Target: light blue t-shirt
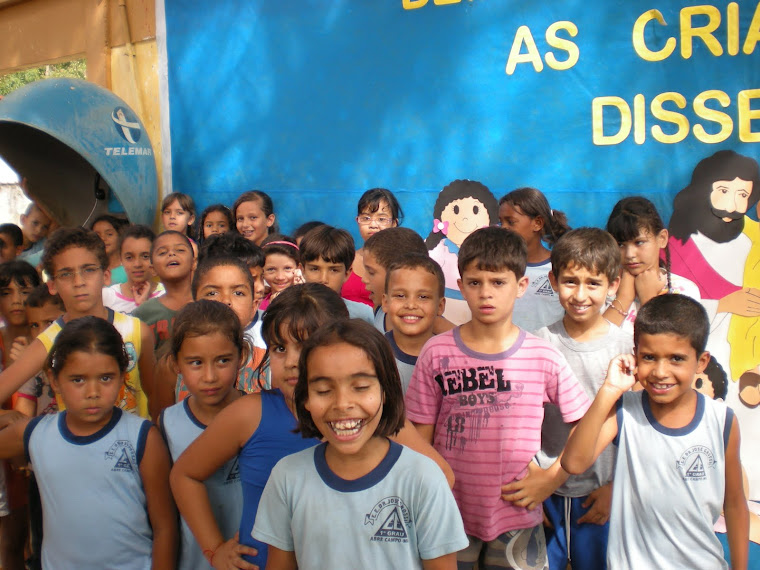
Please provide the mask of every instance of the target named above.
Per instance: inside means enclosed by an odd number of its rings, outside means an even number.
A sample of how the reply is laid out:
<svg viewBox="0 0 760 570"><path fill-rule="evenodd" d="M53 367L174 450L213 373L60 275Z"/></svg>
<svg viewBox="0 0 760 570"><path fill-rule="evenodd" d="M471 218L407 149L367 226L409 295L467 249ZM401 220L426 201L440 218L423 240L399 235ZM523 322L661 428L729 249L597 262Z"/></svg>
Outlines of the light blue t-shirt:
<svg viewBox="0 0 760 570"><path fill-rule="evenodd" d="M386 456L374 470L359 479L348 481L337 476L328 466L325 457L326 443L281 459L273 470L263 493L252 534L255 538L282 550L295 552L300 570L350 567L355 568L422 568L422 559L432 559L459 551L469 545L456 503L442 471L432 460L392 441Z"/></svg>
<svg viewBox="0 0 760 570"><path fill-rule="evenodd" d="M243 500L237 454L204 482L215 519L225 540L233 538L238 529L242 513ZM187 447L205 430L206 426L195 417L189 405L190 397L162 411L159 421L160 427L168 446L173 461L177 460ZM178 568L182 570L208 569L212 568L205 558L200 547L185 520L181 517L180 550Z"/></svg>
<svg viewBox="0 0 760 570"><path fill-rule="evenodd" d="M148 515L146 498L139 469L150 425L149 421L115 408L108 424L90 436L76 436L66 427L66 411L53 415L38 416L29 423L24 433L25 451L34 469L43 504L43 525L42 568L68 568L100 570L104 568L116 568L128 570L149 570L152 564L153 534Z"/></svg>
<svg viewBox="0 0 760 570"><path fill-rule="evenodd" d="M389 331L384 334L392 349L396 362L402 386L403 392L405 395L407 390L417 361L417 357L406 353L401 350L396 343L393 335L393 331Z"/></svg>
<svg viewBox="0 0 760 570"><path fill-rule="evenodd" d="M343 300L348 310L349 318L358 318L374 326L374 315L371 307L363 303L353 301L343 298Z"/></svg>

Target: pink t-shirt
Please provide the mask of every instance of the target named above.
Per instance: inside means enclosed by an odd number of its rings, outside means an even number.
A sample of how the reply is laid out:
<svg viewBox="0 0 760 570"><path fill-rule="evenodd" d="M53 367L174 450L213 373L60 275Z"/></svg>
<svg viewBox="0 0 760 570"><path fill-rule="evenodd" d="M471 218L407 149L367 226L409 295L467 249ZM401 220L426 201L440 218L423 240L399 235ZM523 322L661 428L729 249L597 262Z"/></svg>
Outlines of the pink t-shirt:
<svg viewBox="0 0 760 570"><path fill-rule="evenodd" d="M505 353L485 354L470 349L463 342L459 327L434 337L425 344L419 357L406 395L407 417L414 422L435 426L433 445L450 464L457 479L453 490L468 534L487 542L510 530L534 527L542 522L541 508L531 511L515 506L501 498L501 486L525 476L529 463L540 449L544 402L551 402L558 406L565 422L575 422L583 416L591 403L561 353L547 342L521 330L515 343Z"/></svg>

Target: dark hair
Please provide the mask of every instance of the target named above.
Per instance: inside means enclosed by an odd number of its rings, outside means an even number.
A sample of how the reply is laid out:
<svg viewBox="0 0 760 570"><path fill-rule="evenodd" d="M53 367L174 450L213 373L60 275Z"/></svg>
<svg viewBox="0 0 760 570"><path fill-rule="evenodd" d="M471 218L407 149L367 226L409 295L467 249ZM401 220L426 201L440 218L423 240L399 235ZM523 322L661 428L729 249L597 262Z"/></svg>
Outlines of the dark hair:
<svg viewBox="0 0 760 570"><path fill-rule="evenodd" d="M489 223L492 224L498 219L498 204L496 199L488 188L478 181L466 180L454 180L441 190L437 198L434 207L434 218L440 219L443 211L451 202L468 197L472 197L482 203L489 216ZM425 241L427 249L431 250L443 239L444 235L442 232L435 232L431 231Z"/></svg>
<svg viewBox="0 0 760 570"><path fill-rule="evenodd" d="M675 196L673 203L673 212L669 225L670 235L682 242L686 242L689 237L705 225L705 216L712 216L710 198L713 183L720 180L732 180L738 178L752 182L752 189L748 201L748 209L754 207L760 198L760 169L756 160L750 157L739 154L731 150L721 150L700 161L693 170L690 183ZM731 223L739 223L738 232L743 226L743 220L737 220Z"/></svg>
<svg viewBox="0 0 760 570"><path fill-rule="evenodd" d="M607 230L619 244L636 239L642 231L649 233L656 237L666 228L654 204L649 200L641 196L630 196L622 199L615 204L607 222ZM670 251L666 244L665 251L665 265L668 291L672 292L670 264Z"/></svg>
<svg viewBox="0 0 760 570"><path fill-rule="evenodd" d="M47 364L56 378L65 365L66 361L73 352L81 352L101 354L114 358L121 373L127 372L129 357L125 348L122 337L112 324L102 318L91 316L86 316L69 321L57 335L47 358Z"/></svg>
<svg viewBox="0 0 760 570"><path fill-rule="evenodd" d="M275 254L280 254L288 257L294 260L296 264L300 264L300 253L294 239L288 236L281 234L269 234L262 242L261 246L264 256Z"/></svg>
<svg viewBox="0 0 760 570"><path fill-rule="evenodd" d="M228 231L234 231L236 226L231 210L223 204L218 203L209 206L203 210L198 224L196 237L199 245L200 245L205 241L204 230L205 220L209 214L217 212L222 214L226 217L228 224Z"/></svg>
<svg viewBox="0 0 760 570"><path fill-rule="evenodd" d="M203 241L200 247L199 254L199 263L213 257L236 257L249 268L254 267L263 267L265 260L264 254L260 247L251 241L246 239L240 234L234 231L230 231L223 234L214 235Z"/></svg>
<svg viewBox="0 0 760 570"><path fill-rule="evenodd" d="M122 228L129 225L129 221L123 218L120 218L110 214L102 214L94 219L90 225L90 229L94 230L94 226L99 223L104 222L108 223L117 233L121 232Z"/></svg>
<svg viewBox="0 0 760 570"><path fill-rule="evenodd" d="M264 192L259 190L252 190L242 193L235 201L232 208L233 219L236 223L237 214L237 210L241 204L251 201L259 203L260 206L264 214L267 218L274 213L274 209L273 202L270 196ZM277 221L275 216L275 222L268 229L268 234L277 233L279 230Z"/></svg>
<svg viewBox="0 0 760 570"><path fill-rule="evenodd" d="M642 334L672 334L689 340L690 345L694 348L699 357L705 350L709 332L709 319L705 310L700 303L685 295L677 294L663 294L653 298L642 306L638 312L634 325L634 344L637 348Z"/></svg>
<svg viewBox="0 0 760 570"><path fill-rule="evenodd" d="M302 238L309 232L314 229L326 223L319 221L310 221L302 224L295 229L293 233L293 237L296 241L300 238Z"/></svg>
<svg viewBox="0 0 760 570"><path fill-rule="evenodd" d="M433 275L436 279L438 285L437 290L439 297L445 297L445 279L441 266L426 254L410 253L401 256L387 267L385 283L385 290L387 293L392 272L401 269L419 269L427 272Z"/></svg>
<svg viewBox="0 0 760 570"><path fill-rule="evenodd" d="M498 227L488 227L478 229L467 237L462 244L458 256L458 269L461 277L463 272L471 263L475 263L478 270L489 271L493 272L507 270L512 271L517 279L521 278L525 273L527 258L527 247L523 238L513 231Z"/></svg>
<svg viewBox="0 0 760 570"><path fill-rule="evenodd" d="M54 258L67 249L74 247L79 247L85 249L95 255L102 270L106 270L109 264L109 260L105 250L105 246L103 242L95 232L81 228L59 228L47 239L42 257L42 264L44 271L53 279L55 272Z"/></svg>
<svg viewBox="0 0 760 570"><path fill-rule="evenodd" d="M193 298L196 299L201 280L205 278L206 274L215 268L229 266L238 268L245 276L245 281L249 285L252 296L254 289L254 281L247 266L238 258L230 256L218 256L204 259L198 266L193 276L191 287Z"/></svg>
<svg viewBox="0 0 760 570"><path fill-rule="evenodd" d="M353 238L346 230L323 224L307 232L302 241L300 247L300 257L303 263L323 259L329 263L343 264L347 271L351 268L355 255L355 248Z"/></svg>
<svg viewBox="0 0 760 570"><path fill-rule="evenodd" d="M727 375L714 356L710 356L708 363L703 373L705 375L712 385L714 394L713 399L720 399L725 400L727 393L727 388L728 384L727 379ZM696 389L699 390L702 386L703 378L695 378Z"/></svg>
<svg viewBox="0 0 760 570"><path fill-rule="evenodd" d="M173 326L170 351L173 356L177 357L186 338L207 336L215 333L219 333L236 346L240 356L248 349L244 338L243 327L234 311L224 303L208 300L198 300L185 305L176 315Z"/></svg>
<svg viewBox="0 0 760 570"><path fill-rule="evenodd" d="M157 235L152 241L150 252L151 261L152 260L157 241L164 236L175 235L182 237L192 252L193 252L192 245L189 237L181 232L174 230L165 230Z"/></svg>
<svg viewBox="0 0 760 570"><path fill-rule="evenodd" d="M124 243L128 238L137 239L148 239L151 244L151 249L156 236L152 229L150 227L143 225L129 225L122 230L120 235L119 248L120 255Z"/></svg>
<svg viewBox="0 0 760 570"><path fill-rule="evenodd" d="M308 399L308 360L311 353L317 348L331 346L344 343L361 349L372 363L382 392L382 412L378 426L373 435L385 437L397 434L405 423L405 408L403 391L394 355L384 335L371 325L359 319L334 321L319 329L303 343L299 361L299 377L295 388L294 397L300 432L304 438L322 437L305 405Z"/></svg>
<svg viewBox="0 0 760 570"><path fill-rule="evenodd" d="M427 255L427 249L424 242L419 234L409 228L397 227L392 227L380 231L369 237L365 242L363 250L372 254L379 264L386 269L396 260L401 256L408 253L418 253Z"/></svg>
<svg viewBox="0 0 760 570"><path fill-rule="evenodd" d="M571 265L586 269L591 272L604 274L610 283L620 276L621 260L620 252L617 242L609 233L599 228L583 227L566 232L557 242L551 252L552 272L557 279L561 271Z"/></svg>
<svg viewBox="0 0 760 570"><path fill-rule="evenodd" d="M23 233L21 229L16 224L10 223L5 223L0 225L0 234L3 234L9 236L12 242L15 247L19 247L23 245Z"/></svg>
<svg viewBox="0 0 760 570"><path fill-rule="evenodd" d="M543 221L541 238L548 244L553 246L561 236L570 229L566 215L561 211L551 209L548 201L543 193L537 189L528 187L523 187L508 193L499 200L499 205L508 204L517 209L525 215L533 219L539 218Z"/></svg>
<svg viewBox="0 0 760 570"><path fill-rule="evenodd" d="M161 206L161 213L175 201L179 203L180 207L189 213L191 217L196 217L196 209L194 201L189 195L178 192L169 193L162 201ZM193 235L193 225L189 223L186 229L187 235Z"/></svg>
<svg viewBox="0 0 760 570"><path fill-rule="evenodd" d="M59 295L52 295L49 290L47 284L43 283L34 288L26 299L25 302L25 307L30 308L42 308L45 304L52 303L56 305L61 311L65 311L65 307L62 300Z"/></svg>
<svg viewBox="0 0 760 570"><path fill-rule="evenodd" d="M34 267L25 260L14 260L0 263L0 288L6 288L13 282L22 287L37 287L41 282L40 276Z"/></svg>
<svg viewBox="0 0 760 570"><path fill-rule="evenodd" d="M293 339L302 342L327 322L333 319L349 319L349 314L345 304L340 296L327 286L317 283L305 283L292 286L282 291L270 304L263 316L261 333L266 345L270 347L276 345L283 344L282 327L287 324L287 332Z"/></svg>
<svg viewBox="0 0 760 570"><path fill-rule="evenodd" d="M403 219L404 215L400 205L394 194L390 190L383 188L373 188L363 193L359 200L357 207L357 215L361 215L367 211L371 213L378 211L383 201L387 202L390 212L392 220L399 226Z"/></svg>

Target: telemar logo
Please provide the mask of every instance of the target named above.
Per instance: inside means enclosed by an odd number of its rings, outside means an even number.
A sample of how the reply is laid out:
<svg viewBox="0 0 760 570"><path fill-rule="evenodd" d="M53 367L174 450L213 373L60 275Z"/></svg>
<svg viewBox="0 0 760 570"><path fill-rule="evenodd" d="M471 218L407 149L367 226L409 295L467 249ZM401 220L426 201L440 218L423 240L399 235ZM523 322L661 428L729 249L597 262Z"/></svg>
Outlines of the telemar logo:
<svg viewBox="0 0 760 570"><path fill-rule="evenodd" d="M369 540L376 542L385 542L408 543L408 529L411 524L411 516L408 508L400 497L396 496L391 496L383 499L377 503L369 513L365 515L364 525L370 524L374 527L376 522L381 521L377 529Z"/></svg>
<svg viewBox="0 0 760 570"><path fill-rule="evenodd" d="M118 440L113 444L105 454L105 460L115 461L111 471L133 472L137 472L137 463L135 450L131 442L127 440Z"/></svg>
<svg viewBox="0 0 760 570"><path fill-rule="evenodd" d="M706 480L710 469L714 469L716 464L713 452L708 447L701 445L697 445L691 447L684 452L676 463L679 470L684 481L697 481Z"/></svg>
<svg viewBox="0 0 760 570"><path fill-rule="evenodd" d="M142 135L142 129L137 118L129 109L120 106L113 109L110 117L119 136L129 143L130 147L104 147L106 156L152 156L152 150L149 145L138 145Z"/></svg>

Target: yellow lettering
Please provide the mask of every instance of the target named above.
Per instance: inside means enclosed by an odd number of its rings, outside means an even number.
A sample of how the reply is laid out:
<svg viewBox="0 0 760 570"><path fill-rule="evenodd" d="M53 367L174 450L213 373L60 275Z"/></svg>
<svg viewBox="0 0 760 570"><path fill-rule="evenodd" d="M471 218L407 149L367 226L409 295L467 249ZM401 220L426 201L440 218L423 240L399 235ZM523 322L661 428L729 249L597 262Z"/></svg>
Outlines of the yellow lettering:
<svg viewBox="0 0 760 570"><path fill-rule="evenodd" d="M627 138L630 133L632 124L632 120L630 108L624 99L614 96L595 97L592 102L592 122L593 144L599 146L613 145L618 144ZM620 127L617 133L613 135L604 135L604 107L609 106L616 107L620 114Z"/></svg>
<svg viewBox="0 0 760 570"><path fill-rule="evenodd" d="M693 6L683 8L680 13L681 45L681 54L684 59L690 58L692 54L693 44L693 38L700 38L714 56L720 56L723 52L720 42L716 39L712 33L719 27L721 20L720 10L713 6ZM705 26L699 27L692 27L692 17L696 15L703 15L708 16L709 21Z"/></svg>
<svg viewBox="0 0 760 570"><path fill-rule="evenodd" d="M671 135L665 134L659 125L653 126L651 130L653 138L659 142L667 144L672 144L680 142L685 139L689 132L689 123L687 118L680 113L664 109L663 104L666 101L673 101L678 108L682 109L686 107L686 100L684 96L676 92L665 92L654 97L651 103L650 107L653 117L662 121L674 124L678 127L677 131Z"/></svg>
<svg viewBox="0 0 760 570"><path fill-rule="evenodd" d="M645 100L644 94L637 94L634 98L634 118L633 122L634 134L634 142L640 145L645 142L646 134Z"/></svg>
<svg viewBox="0 0 760 570"><path fill-rule="evenodd" d="M743 53L749 55L753 52L758 41L760 41L760 3L758 3L748 30L743 47Z"/></svg>
<svg viewBox="0 0 760 570"><path fill-rule="evenodd" d="M428 0L402 0L402 5L404 10L410 10L420 8L427 4Z"/></svg>
<svg viewBox="0 0 760 570"><path fill-rule="evenodd" d="M539 52L536 46L534 39L528 26L523 25L518 28L509 55L505 70L507 75L512 75L518 63L532 63L536 72L541 72L543 69L543 63ZM521 53L521 49L523 42L527 49L527 53Z"/></svg>
<svg viewBox="0 0 760 570"><path fill-rule="evenodd" d="M633 42L633 46L638 56L645 60L654 62L664 60L672 54L676 47L676 39L672 37L668 38L663 48L657 51L650 50L647 46L644 37L644 31L647 23L652 20L656 20L661 25L667 25L660 11L652 9L639 16L634 24L632 38Z"/></svg>
<svg viewBox="0 0 760 570"><path fill-rule="evenodd" d="M434 0L434 4L437 5L444 5L453 4L461 2L461 0Z"/></svg>
<svg viewBox="0 0 760 570"><path fill-rule="evenodd" d="M556 35L557 31L562 30L566 30L571 37L575 37L578 33L578 28L573 22L567 21L559 21L550 25L546 32L546 41L548 45L554 48L566 51L569 56L563 61L557 60L553 52L550 51L546 53L545 57L547 65L553 69L558 70L566 70L571 68L579 61L579 48L575 43L569 40L561 38Z"/></svg>
<svg viewBox="0 0 760 570"><path fill-rule="evenodd" d="M727 7L727 51L729 55L737 55L739 51L739 5L735 2L730 2Z"/></svg>
<svg viewBox="0 0 760 570"><path fill-rule="evenodd" d="M751 103L752 99L760 98L760 89L752 89L740 91L737 98L738 108L739 137L741 142L760 142L760 131L752 131L751 121L760 119L760 110L751 109Z"/></svg>
<svg viewBox="0 0 760 570"><path fill-rule="evenodd" d="M703 143L712 144L723 142L731 135L733 128L733 121L727 114L707 107L705 104L707 100L714 99L724 108L728 107L731 102L730 98L725 92L718 90L709 90L701 93L694 99L693 106L695 114L701 118L718 123L721 127L718 133L714 134L708 134L702 125L698 123L693 126L693 132L696 138Z"/></svg>

